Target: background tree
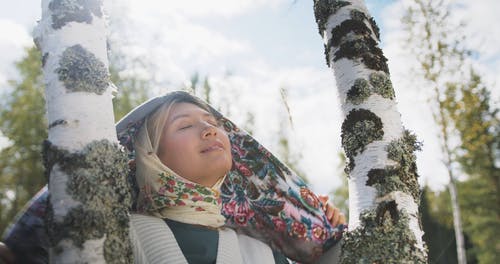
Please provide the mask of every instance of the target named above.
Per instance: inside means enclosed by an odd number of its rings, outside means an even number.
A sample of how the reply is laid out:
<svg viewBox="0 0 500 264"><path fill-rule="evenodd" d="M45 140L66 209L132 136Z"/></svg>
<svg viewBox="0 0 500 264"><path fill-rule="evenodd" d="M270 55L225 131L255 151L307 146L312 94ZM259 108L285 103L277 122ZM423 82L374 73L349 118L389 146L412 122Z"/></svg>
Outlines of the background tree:
<svg viewBox="0 0 500 264"><path fill-rule="evenodd" d="M454 128L460 139L460 143L455 150L456 160L460 165L461 170L468 175L468 179L458 184L460 203L464 213L463 217L465 225L464 229L471 239L474 245L471 251L471 255L475 255L481 263L494 263L498 261L498 250L500 246L498 239L500 235L500 169L498 165L500 160L500 124L499 109L490 105L491 99L489 90L483 84L480 77L472 70L470 74L470 81L462 83L448 83L446 90L446 97L443 103L444 110L450 116Z"/></svg>
<svg viewBox="0 0 500 264"><path fill-rule="evenodd" d="M424 231L424 240L428 248L429 263L438 263L442 264L453 263L458 263L455 237L453 223L453 216L451 206L449 191L437 192L432 191L428 186L424 186L422 193L422 199L420 207L420 211L422 215L422 224ZM465 250L473 249L473 245L471 244L470 237L464 234ZM468 263L478 263L477 259L472 255L468 255Z"/></svg>
<svg viewBox="0 0 500 264"><path fill-rule="evenodd" d="M418 72L427 85L431 88L429 100L435 122L439 128L439 136L443 158L443 163L447 171L449 181L448 185L453 211L454 228L455 232L458 264L466 264L465 246L463 237L462 222L456 184L456 171L454 167L451 120L443 108L444 94L445 85L448 79L455 74L460 71L460 65L463 61L466 51L459 46L457 41L453 40L450 44L450 35L449 30L456 30L448 23L449 13L444 1L412 0L412 4L408 8L403 20L406 25L406 30L408 33L408 42L418 61Z"/></svg>
<svg viewBox="0 0 500 264"><path fill-rule="evenodd" d="M113 100L113 104L115 123L119 120L126 114L135 107L149 98L147 91L148 91L150 86L147 80L142 79L136 76L122 76L120 69L114 66L114 62L112 59L110 62L110 78L113 84L117 87L119 91L116 96Z"/></svg>
<svg viewBox="0 0 500 264"><path fill-rule="evenodd" d="M45 115L45 105L41 72L41 57L39 52L35 47L26 48L25 56L15 65L19 75L19 80L10 80L8 88L4 89L2 105L0 112L0 131L9 141L9 145L0 150L0 235L12 219L28 200L46 184L46 180L43 176L43 167L41 153L41 144L47 136L47 123Z"/></svg>
<svg viewBox="0 0 500 264"><path fill-rule="evenodd" d="M387 61L378 45L379 39L379 30L362 1L348 1L314 0L314 10L317 24L325 45L326 62L333 69L345 119L342 125L342 145L348 159L347 170L349 174L349 223L350 231L343 237L341 262L346 263L427 263L426 251L422 239L418 207L420 197L417 176L414 151L420 148L415 137L403 128L396 106L394 91L389 76Z"/></svg>
<svg viewBox="0 0 500 264"><path fill-rule="evenodd" d="M413 70L414 76L419 76L430 90L422 89L429 94L429 103L433 111L434 119L439 128L439 135L444 157L444 163L450 179L449 187L454 217L454 224L459 264L474 259L476 254L480 263L495 263L495 255L500 245L493 237L497 237L500 222L499 189L500 173L497 165L499 158L498 150L499 134L498 109L491 109L489 93L482 83L480 77L473 69L470 62L471 53L465 46L466 38L461 32L465 24L455 25L451 24L452 6L448 1L435 1L413 0L408 2L408 9L404 18L408 39L408 46L419 63ZM465 229L475 246L465 256L465 245L461 223L464 219L466 222ZM463 182L456 183L456 177L467 173L468 179ZM465 214L460 217L460 210Z"/></svg>

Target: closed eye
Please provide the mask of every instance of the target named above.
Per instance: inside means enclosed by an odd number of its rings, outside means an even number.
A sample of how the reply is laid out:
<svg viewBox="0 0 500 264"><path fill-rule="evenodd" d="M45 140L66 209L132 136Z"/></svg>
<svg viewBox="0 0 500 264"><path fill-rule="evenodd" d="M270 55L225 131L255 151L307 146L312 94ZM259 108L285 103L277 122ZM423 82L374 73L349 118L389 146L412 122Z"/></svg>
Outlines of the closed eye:
<svg viewBox="0 0 500 264"><path fill-rule="evenodd" d="M181 130L187 129L192 127L192 125L184 125L186 126L182 126L178 129Z"/></svg>

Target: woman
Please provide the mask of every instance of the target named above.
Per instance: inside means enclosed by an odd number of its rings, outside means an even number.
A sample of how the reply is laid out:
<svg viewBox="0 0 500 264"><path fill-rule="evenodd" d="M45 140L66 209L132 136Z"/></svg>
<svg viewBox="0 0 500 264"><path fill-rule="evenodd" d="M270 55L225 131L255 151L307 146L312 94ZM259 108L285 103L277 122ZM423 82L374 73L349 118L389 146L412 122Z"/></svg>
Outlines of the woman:
<svg viewBox="0 0 500 264"><path fill-rule="evenodd" d="M135 177L136 196L130 231L134 248L136 263L287 263L285 256L303 262L313 262L339 239L345 220L339 211L326 203L327 197L318 198L308 190L304 182L279 161L255 140L201 100L184 92L173 92L146 102L132 111L117 124L117 130L120 141L130 152L133 159L131 163L132 173Z"/></svg>
<svg viewBox="0 0 500 264"><path fill-rule="evenodd" d="M306 187L302 181L251 137L201 100L184 92L175 92L153 99L135 109L117 124L117 130L122 143L135 153L135 173L138 189L137 212L151 217L132 215L132 235L145 232L136 232L135 227L145 221L144 230L151 228L151 221L164 218L166 225L157 221L156 235L173 233L181 249L171 254L180 256L184 255L189 263L215 263L227 246L233 248L225 253L237 253L231 263L288 263L280 251L292 258L302 261L313 261L324 251L323 246L333 242L340 231L332 226L344 224L345 220L338 210L321 202ZM135 258L144 262L153 258L162 259L158 256L147 256L136 245ZM151 235L132 239L142 244L151 241ZM159 253L158 244L150 243ZM233 228L220 230L224 226ZM272 245L274 252L266 244ZM235 235L233 229L240 233ZM223 240L229 244L222 245Z"/></svg>

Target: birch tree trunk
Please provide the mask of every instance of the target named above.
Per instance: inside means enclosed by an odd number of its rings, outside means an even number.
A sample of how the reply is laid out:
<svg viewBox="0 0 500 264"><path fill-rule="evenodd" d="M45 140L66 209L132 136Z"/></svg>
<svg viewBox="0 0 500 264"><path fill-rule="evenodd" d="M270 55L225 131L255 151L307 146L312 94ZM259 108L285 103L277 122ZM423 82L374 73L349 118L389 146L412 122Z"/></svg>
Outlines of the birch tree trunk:
<svg viewBox="0 0 500 264"><path fill-rule="evenodd" d="M128 237L128 209L130 202L130 195L126 179L127 172L126 157L120 150L117 143L112 106L112 86L109 78L106 41L106 22L103 15L102 0L42 0L42 18L35 31L35 42L42 53L42 63L46 88L46 98L49 129L48 139L44 144L44 163L49 183L50 197L46 222L51 248L49 254L51 263L132 263L131 248Z"/></svg>
<svg viewBox="0 0 500 264"><path fill-rule="evenodd" d="M362 0L341 1L327 0L314 0L314 11L320 34L324 40L326 61L334 73L345 119L342 125L342 144L348 160L347 170L349 177L349 231L343 238L341 263L427 263L426 251L422 238L423 232L421 227L418 206L420 197L415 156L414 152L420 148L415 136L403 128L394 98L395 94L390 80L387 60L378 46L379 38L379 30Z"/></svg>

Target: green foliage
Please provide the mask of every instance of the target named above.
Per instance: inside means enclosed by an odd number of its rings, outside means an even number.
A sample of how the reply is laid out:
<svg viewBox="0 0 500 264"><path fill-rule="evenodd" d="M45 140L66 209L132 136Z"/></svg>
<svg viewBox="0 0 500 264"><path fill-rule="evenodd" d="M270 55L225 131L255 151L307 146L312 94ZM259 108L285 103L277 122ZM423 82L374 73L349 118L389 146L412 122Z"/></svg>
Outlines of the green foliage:
<svg viewBox="0 0 500 264"><path fill-rule="evenodd" d="M42 141L47 138L47 123L45 115L44 89L41 72L41 56L37 49L33 47L27 49L24 57L15 64L19 74L19 79L9 81L9 86L2 95L3 100L0 112L0 129L3 135L9 139L10 145L0 150L0 234L15 215L22 207L46 182L43 172L43 168L41 156Z"/></svg>
<svg viewBox="0 0 500 264"><path fill-rule="evenodd" d="M498 239L500 235L500 169L497 164L500 159L500 122L499 109L490 106L490 94L488 90L482 83L480 76L471 70L470 81L465 83L451 83L447 86L445 99L443 103L443 107L453 124L461 140L460 144L455 151L457 160L461 166L462 170L469 175L469 180L458 184L459 190L460 204L463 209L464 231L470 235L475 247L471 253L478 256L480 263L495 263L500 243Z"/></svg>

